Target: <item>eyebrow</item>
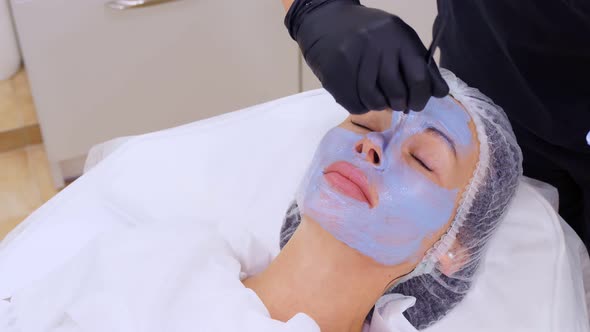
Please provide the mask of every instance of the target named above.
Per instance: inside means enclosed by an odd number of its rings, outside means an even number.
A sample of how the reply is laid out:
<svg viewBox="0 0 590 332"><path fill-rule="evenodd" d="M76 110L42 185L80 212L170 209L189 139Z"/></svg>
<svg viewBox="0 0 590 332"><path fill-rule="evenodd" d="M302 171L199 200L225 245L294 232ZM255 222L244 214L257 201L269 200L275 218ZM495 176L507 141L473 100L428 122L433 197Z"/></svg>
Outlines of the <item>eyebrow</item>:
<svg viewBox="0 0 590 332"><path fill-rule="evenodd" d="M447 135L436 127L429 127L425 130L435 134L441 138L446 141L447 145L451 148L455 157L457 157L457 153L454 141Z"/></svg>

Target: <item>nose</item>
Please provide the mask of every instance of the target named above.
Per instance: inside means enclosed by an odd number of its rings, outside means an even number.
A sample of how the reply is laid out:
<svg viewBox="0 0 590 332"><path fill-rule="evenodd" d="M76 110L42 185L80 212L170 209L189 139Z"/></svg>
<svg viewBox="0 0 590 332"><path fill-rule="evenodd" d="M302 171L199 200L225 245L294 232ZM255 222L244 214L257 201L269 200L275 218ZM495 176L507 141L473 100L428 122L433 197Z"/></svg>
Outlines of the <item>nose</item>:
<svg viewBox="0 0 590 332"><path fill-rule="evenodd" d="M375 133L370 133L362 139L355 144L355 151L359 154L368 162L376 166L380 166L382 161L382 145L383 137L376 135L370 135Z"/></svg>

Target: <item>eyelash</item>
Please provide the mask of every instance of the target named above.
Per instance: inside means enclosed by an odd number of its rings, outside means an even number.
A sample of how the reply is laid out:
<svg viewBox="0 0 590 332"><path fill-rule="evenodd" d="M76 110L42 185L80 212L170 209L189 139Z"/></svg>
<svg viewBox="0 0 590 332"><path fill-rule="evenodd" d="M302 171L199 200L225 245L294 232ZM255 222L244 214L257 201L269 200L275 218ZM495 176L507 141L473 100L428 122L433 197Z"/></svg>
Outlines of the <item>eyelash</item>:
<svg viewBox="0 0 590 332"><path fill-rule="evenodd" d="M423 167L424 167L427 171L432 172L434 171L424 163L421 159L417 158L414 154L410 153L410 156L415 160ZM369 131L373 131L373 130L367 127L357 123L351 120L351 123L356 126L364 129Z"/></svg>
<svg viewBox="0 0 590 332"><path fill-rule="evenodd" d="M367 127L360 124L356 123L355 122L351 120L351 123L356 126L361 128L372 132L373 130Z"/></svg>
<svg viewBox="0 0 590 332"><path fill-rule="evenodd" d="M421 159L417 158L414 154L410 153L410 156L416 160L420 165L430 172L433 172L433 170L426 165Z"/></svg>

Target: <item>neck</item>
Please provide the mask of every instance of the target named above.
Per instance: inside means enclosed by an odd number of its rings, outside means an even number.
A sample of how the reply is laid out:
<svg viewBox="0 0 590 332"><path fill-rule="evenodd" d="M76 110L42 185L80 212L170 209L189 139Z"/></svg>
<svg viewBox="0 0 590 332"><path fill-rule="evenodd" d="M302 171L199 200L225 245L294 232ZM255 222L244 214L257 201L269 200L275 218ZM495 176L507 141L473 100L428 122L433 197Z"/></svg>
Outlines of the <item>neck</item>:
<svg viewBox="0 0 590 332"><path fill-rule="evenodd" d="M272 318L284 321L288 320L298 313L303 312L315 320L322 332L339 331L361 331L367 314L392 281L407 272L408 266L384 266L361 254L337 240L314 221L304 218L298 229L287 244L266 270L259 274L244 281L245 286L255 291L267 308Z"/></svg>

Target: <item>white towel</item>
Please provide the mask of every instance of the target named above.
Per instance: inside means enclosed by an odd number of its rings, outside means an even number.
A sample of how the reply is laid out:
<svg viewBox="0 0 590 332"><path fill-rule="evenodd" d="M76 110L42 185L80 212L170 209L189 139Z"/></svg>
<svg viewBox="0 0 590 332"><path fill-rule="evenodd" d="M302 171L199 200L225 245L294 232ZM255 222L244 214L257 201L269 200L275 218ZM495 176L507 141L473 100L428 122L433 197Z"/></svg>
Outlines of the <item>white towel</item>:
<svg viewBox="0 0 590 332"><path fill-rule="evenodd" d="M271 262L271 251L261 245L253 235L244 230L191 221L149 225L120 229L101 236L86 247L69 262L43 279L14 295L8 304L0 307L0 324L5 320L10 321L12 331L203 331L319 331L318 325L308 316L302 313L296 315L286 323L271 319L265 306L255 293L242 285L240 276L257 274ZM402 312L413 303L413 298L397 296L382 302L388 307L378 306L373 321L377 319L381 323L368 325L364 330L373 332L392 331L389 327L396 327L395 332L415 331L403 317ZM380 315L387 312L387 318Z"/></svg>

